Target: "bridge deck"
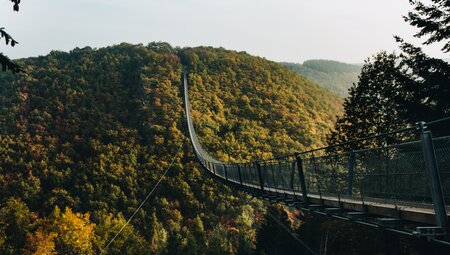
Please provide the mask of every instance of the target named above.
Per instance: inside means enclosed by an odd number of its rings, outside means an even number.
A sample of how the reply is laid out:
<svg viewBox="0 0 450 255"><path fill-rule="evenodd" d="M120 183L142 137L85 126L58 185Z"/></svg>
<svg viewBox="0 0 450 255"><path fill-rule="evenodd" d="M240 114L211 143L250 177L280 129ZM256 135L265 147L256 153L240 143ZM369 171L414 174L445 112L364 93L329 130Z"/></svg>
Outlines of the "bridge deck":
<svg viewBox="0 0 450 255"><path fill-rule="evenodd" d="M419 203L413 203L405 201L397 201L397 204L388 203L389 201L376 198L364 197L364 200L346 196L342 197L316 194L308 194L308 203L316 205L321 205L325 207L340 208L350 211L364 212L370 214L399 219L413 222L436 225L434 209L431 204ZM300 201L304 201L300 191L285 190L281 189L265 187L265 194L270 194L282 198L294 198ZM245 183L243 187L254 189L256 192L260 192L260 186ZM447 206L447 214L450 218L450 206ZM227 180L236 185L240 185L240 183L231 180Z"/></svg>

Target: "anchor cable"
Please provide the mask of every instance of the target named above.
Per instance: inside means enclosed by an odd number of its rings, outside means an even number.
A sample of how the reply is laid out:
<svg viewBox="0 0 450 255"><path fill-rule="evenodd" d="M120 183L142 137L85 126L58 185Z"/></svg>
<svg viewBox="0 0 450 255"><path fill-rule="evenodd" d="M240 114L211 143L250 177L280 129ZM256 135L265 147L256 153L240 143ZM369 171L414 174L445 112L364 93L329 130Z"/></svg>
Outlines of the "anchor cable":
<svg viewBox="0 0 450 255"><path fill-rule="evenodd" d="M132 215L111 240L109 242L102 250L100 254L101 255L105 253L109 247L121 233L134 217L137 213L148 200L152 194L156 189L159 185L170 169L174 163L177 156L183 146L182 144L178 149L177 151L174 155L171 162L161 177L155 185L151 190L143 201L140 205L135 211Z"/></svg>

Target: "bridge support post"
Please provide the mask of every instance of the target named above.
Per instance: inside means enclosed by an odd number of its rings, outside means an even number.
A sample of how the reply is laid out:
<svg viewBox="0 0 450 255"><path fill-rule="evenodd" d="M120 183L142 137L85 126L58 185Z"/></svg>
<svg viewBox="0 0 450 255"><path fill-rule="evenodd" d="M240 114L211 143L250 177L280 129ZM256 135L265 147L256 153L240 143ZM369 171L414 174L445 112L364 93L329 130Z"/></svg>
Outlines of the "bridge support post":
<svg viewBox="0 0 450 255"><path fill-rule="evenodd" d="M299 175L300 183L302 194L303 201L306 205L307 204L309 203L308 199L307 194L306 184L304 174L302 160L299 154L297 153L295 154L296 160L298 173Z"/></svg>
<svg viewBox="0 0 450 255"><path fill-rule="evenodd" d="M255 162L255 164L257 168L258 174L260 185L261 191L264 192L264 184L262 176L261 167L260 163L259 162Z"/></svg>
<svg viewBox="0 0 450 255"><path fill-rule="evenodd" d="M440 179L436 158L432 137L432 133L426 130L425 122L419 122L418 125L421 134L420 134L422 145L422 149L424 157L427 172L429 177L430 183L430 190L433 202L434 209L435 211L436 223L439 227L446 228L448 227L448 218L446 210L443 196L442 185Z"/></svg>
<svg viewBox="0 0 450 255"><path fill-rule="evenodd" d="M355 154L353 150L350 151L348 168L348 182L347 191L347 195L351 196L352 195L353 185L354 176L355 162Z"/></svg>

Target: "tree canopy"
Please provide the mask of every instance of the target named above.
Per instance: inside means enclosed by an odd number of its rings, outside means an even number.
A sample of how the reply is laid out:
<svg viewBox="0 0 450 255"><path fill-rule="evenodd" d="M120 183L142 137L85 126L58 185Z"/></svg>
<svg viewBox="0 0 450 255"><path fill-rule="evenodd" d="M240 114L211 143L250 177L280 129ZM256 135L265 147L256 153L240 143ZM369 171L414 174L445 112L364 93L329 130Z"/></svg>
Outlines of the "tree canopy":
<svg viewBox="0 0 450 255"><path fill-rule="evenodd" d="M359 81L350 88L349 95L344 102L344 114L338 118L335 128L329 139L329 144L336 144L360 138L379 134L402 128L407 125L401 116L402 107L394 100L399 96L399 85L396 80L399 75L399 71L396 66L397 56L393 54L382 52L365 61L359 77ZM347 149L359 149L355 146L366 146L366 144L357 144ZM376 144L380 146L384 144Z"/></svg>
<svg viewBox="0 0 450 255"><path fill-rule="evenodd" d="M420 38L425 37L429 38L423 43L427 45L437 42L445 41L442 49L445 53L450 51L450 29L449 25L450 21L450 4L448 0L432 0L428 4L415 0L409 0L410 4L414 7L414 10L409 12L403 19L408 22L413 26L419 28L419 32L415 36Z"/></svg>
<svg viewBox="0 0 450 255"><path fill-rule="evenodd" d="M173 167L148 202L110 248L107 254L196 254L217 249L234 255L242 251L253 252L263 207L260 201L256 200L246 203L247 195L235 192L205 176L188 145L182 99L180 95L181 59L190 66L190 89L195 124L206 147L214 154L226 159L241 160L271 156L323 145L325 141L325 133L332 127L334 115L340 112L340 101L331 93L278 64L240 52L204 47L179 49L158 41L147 46L124 44L99 49L77 48L69 52L54 51L46 56L22 59L18 62L26 68L26 74L0 73L0 250L1 254L87 254L98 253L134 211L171 161L171 156L183 145L183 152L178 155Z"/></svg>

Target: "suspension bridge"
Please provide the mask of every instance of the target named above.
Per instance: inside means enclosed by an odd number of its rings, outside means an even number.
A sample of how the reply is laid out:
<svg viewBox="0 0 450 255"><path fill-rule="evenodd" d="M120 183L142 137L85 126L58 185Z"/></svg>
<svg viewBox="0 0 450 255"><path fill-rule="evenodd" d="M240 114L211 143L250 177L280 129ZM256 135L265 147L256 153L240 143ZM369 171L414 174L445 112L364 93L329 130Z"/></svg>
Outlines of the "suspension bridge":
<svg viewBox="0 0 450 255"><path fill-rule="evenodd" d="M197 158L206 171L217 180L258 197L271 201L280 202L299 209L411 236L422 238L450 246L449 224L450 200L450 136L434 137L428 126L437 125L450 118L426 123L422 122L400 130L347 142L335 145L265 160L238 163L221 161L208 154L199 141L192 121L188 90L188 73L183 71L183 80L185 107L189 135ZM371 142L385 140L394 135L411 137L409 140L391 144ZM356 143L373 145L355 149L351 149Z"/></svg>

